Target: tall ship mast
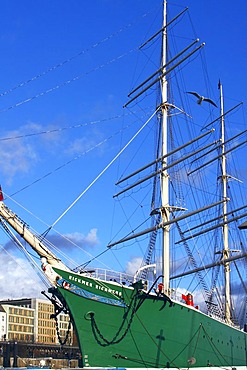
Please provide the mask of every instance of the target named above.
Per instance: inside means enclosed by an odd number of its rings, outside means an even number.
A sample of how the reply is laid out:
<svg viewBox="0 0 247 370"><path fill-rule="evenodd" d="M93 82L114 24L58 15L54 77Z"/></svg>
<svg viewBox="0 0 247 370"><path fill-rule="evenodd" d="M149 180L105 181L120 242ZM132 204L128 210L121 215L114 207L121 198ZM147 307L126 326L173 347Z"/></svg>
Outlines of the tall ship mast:
<svg viewBox="0 0 247 370"><path fill-rule="evenodd" d="M223 241L224 239L223 246L224 246L223 253L223 257L226 261L224 266L225 272L225 311L226 321L231 324L231 313L230 290L230 262L227 261L230 255L229 250L228 228L227 217L227 201L223 202L223 219L224 223L223 228ZM222 181L223 199L227 200L227 194L228 177L226 167L225 142L225 129L224 112L223 89L222 85L219 81L220 97L220 104L221 126L221 131L222 153L222 164L221 162L222 170Z"/></svg>
<svg viewBox="0 0 247 370"><path fill-rule="evenodd" d="M168 133L167 122L168 116L167 118L169 108L166 104L168 100L167 83L166 79L164 76L161 80L162 91L161 95L162 97L162 121L163 129L162 146L163 158L167 155L168 151L167 144L167 137ZM169 226L163 227L163 268L162 270L164 278L164 289L165 293L169 295L170 265L169 267L170 262L169 253L170 249L169 236ZM168 222L170 218L169 211L169 176L166 170L161 173L161 187L162 197L161 195L162 203L161 209L162 215L162 219L164 222ZM164 2L164 13L163 36L162 61L162 65L166 66L167 58L167 31L166 27L167 11L167 5L165 0ZM166 160L165 158L161 166L166 167ZM167 69L164 66L163 75Z"/></svg>

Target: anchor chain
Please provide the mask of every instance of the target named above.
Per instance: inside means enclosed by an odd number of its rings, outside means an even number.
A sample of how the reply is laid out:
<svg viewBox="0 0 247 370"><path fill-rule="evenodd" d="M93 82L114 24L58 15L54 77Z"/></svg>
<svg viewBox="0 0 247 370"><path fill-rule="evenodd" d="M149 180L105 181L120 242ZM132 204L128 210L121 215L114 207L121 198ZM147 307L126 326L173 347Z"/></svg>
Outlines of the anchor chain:
<svg viewBox="0 0 247 370"><path fill-rule="evenodd" d="M54 317L56 327L56 331L59 342L59 343L61 346L65 345L68 339L71 327L71 319L70 319L64 340L62 340L62 338L60 334L59 325L57 316Z"/></svg>
<svg viewBox="0 0 247 370"><path fill-rule="evenodd" d="M50 318L54 318L55 322L57 336L60 344L61 346L65 345L68 339L70 330L71 328L71 318L70 314L65 305L65 302L58 302L54 294L54 292L51 297L46 294L45 291L40 292L53 304L54 308L54 314L50 315ZM59 329L58 316L62 311L66 314L68 314L70 319L64 340L62 340Z"/></svg>
<svg viewBox="0 0 247 370"><path fill-rule="evenodd" d="M100 346L105 347L111 345L120 343L125 337L129 331L135 314L137 310L138 303L137 298L138 292L133 298L127 311L124 315L123 320L119 328L114 336L111 341L110 341L104 337L102 333L101 333L95 320L94 314L92 311L90 314L91 323L92 327L92 331L95 338L95 339ZM132 306L132 311L129 319L128 324L122 335L118 338L127 318L127 316L129 313L131 309Z"/></svg>

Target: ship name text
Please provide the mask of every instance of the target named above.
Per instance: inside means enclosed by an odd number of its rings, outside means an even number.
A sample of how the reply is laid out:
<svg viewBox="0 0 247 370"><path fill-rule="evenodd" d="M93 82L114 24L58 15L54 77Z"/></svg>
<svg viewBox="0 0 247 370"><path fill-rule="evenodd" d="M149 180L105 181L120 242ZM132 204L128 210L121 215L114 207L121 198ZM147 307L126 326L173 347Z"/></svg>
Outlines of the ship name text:
<svg viewBox="0 0 247 370"><path fill-rule="evenodd" d="M98 284L94 284L91 282L84 280L81 278L70 275L68 276L69 280L72 281L76 282L82 285L88 286L89 287L94 288L98 290L120 296L122 295L122 292L118 291L119 290L112 289L106 286Z"/></svg>

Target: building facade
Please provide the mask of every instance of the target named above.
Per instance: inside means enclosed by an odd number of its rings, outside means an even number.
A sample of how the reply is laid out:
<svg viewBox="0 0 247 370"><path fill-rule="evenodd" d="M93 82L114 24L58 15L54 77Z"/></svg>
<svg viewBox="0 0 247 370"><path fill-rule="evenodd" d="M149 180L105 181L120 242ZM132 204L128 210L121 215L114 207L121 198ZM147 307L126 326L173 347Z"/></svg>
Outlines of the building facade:
<svg viewBox="0 0 247 370"><path fill-rule="evenodd" d="M0 305L0 341L5 340L6 338L7 322L7 315L6 313Z"/></svg>
<svg viewBox="0 0 247 370"><path fill-rule="evenodd" d="M59 337L62 342L66 336L67 338L66 345L73 345L73 328L70 322L69 314L61 313L55 319L50 317L54 314L54 306L47 300L32 298L23 298L25 299L20 299L0 301L0 325L3 324L0 328L0 335L2 340L34 343L53 344L60 344Z"/></svg>
<svg viewBox="0 0 247 370"><path fill-rule="evenodd" d="M19 307L14 305L7 305L3 304L2 307L6 314L6 335L5 340L12 341L25 341L34 342L34 310L30 308Z"/></svg>

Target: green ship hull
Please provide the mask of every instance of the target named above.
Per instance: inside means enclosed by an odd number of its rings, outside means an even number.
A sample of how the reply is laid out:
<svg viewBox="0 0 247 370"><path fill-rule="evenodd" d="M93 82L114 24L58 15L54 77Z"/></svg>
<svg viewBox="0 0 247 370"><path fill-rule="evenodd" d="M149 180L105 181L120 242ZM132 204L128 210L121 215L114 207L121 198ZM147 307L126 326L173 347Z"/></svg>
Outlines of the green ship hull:
<svg viewBox="0 0 247 370"><path fill-rule="evenodd" d="M158 296L152 293L145 292L138 283L134 288L66 272L55 269L61 278L56 289L56 294L65 301L70 312L76 329L83 359L83 366L93 367L156 368L186 368L190 367L199 368L211 366L226 367L246 366L247 333L237 329L204 314L197 309L171 300L165 296Z"/></svg>

